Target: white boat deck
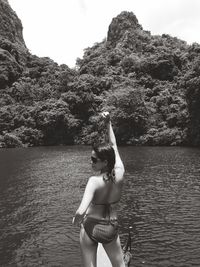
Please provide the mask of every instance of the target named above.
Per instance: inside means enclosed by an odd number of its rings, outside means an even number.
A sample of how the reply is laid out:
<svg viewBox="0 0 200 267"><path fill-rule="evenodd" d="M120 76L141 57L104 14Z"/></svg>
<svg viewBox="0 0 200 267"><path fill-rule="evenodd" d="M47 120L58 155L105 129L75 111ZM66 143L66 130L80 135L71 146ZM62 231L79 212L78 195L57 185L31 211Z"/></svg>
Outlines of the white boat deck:
<svg viewBox="0 0 200 267"><path fill-rule="evenodd" d="M97 267L112 267L111 263L102 245L100 244L98 244L97 255Z"/></svg>

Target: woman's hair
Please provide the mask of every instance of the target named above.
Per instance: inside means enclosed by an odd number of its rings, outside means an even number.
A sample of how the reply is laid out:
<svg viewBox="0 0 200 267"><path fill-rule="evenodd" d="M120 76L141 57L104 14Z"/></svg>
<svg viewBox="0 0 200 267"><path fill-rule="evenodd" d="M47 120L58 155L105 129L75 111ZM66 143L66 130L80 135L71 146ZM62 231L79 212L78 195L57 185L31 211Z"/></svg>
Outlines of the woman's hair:
<svg viewBox="0 0 200 267"><path fill-rule="evenodd" d="M105 143L103 144L97 145L93 145L93 149L95 152L98 158L102 161L107 160L108 164L107 165L108 169L107 174L109 180L110 178L113 182L115 179L114 169L115 163L115 153L113 147L109 144Z"/></svg>

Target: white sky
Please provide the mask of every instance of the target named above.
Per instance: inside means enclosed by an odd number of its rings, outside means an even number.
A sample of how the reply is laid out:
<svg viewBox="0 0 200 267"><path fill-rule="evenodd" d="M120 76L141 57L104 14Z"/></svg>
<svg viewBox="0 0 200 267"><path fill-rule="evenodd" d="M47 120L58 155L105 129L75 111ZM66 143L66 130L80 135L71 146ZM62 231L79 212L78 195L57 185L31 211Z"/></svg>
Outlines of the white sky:
<svg viewBox="0 0 200 267"><path fill-rule="evenodd" d="M49 57L59 64L65 63L70 67L74 67L77 57L82 57L84 48L90 47L96 42L101 42L107 35L108 27L113 17L117 16L122 11L132 11L136 16L143 29L149 31L153 34L161 34L166 33L186 41L190 44L194 42L200 43L200 36L199 32L200 26L200 0L8 0L11 6L21 20L23 25L23 35L26 44L31 53L41 57L45 56Z"/></svg>

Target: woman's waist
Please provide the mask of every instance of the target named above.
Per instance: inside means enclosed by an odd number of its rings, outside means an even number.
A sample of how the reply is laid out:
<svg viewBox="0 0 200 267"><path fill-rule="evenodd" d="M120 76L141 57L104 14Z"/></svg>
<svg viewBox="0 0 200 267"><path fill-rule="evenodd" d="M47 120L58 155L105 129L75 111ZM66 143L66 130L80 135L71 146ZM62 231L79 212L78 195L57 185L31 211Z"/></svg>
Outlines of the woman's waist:
<svg viewBox="0 0 200 267"><path fill-rule="evenodd" d="M102 217L95 215L97 214L86 214L83 220L83 223L87 221L90 221L96 223L105 224L116 223L118 222L118 218L116 216L114 217L104 217L100 216Z"/></svg>
<svg viewBox="0 0 200 267"><path fill-rule="evenodd" d="M86 213L87 216L94 217L100 219L105 216L105 211L106 207L103 205L97 205L91 204L88 209ZM106 214L111 218L117 218L117 213L116 209L112 207L112 208L109 209L109 214Z"/></svg>

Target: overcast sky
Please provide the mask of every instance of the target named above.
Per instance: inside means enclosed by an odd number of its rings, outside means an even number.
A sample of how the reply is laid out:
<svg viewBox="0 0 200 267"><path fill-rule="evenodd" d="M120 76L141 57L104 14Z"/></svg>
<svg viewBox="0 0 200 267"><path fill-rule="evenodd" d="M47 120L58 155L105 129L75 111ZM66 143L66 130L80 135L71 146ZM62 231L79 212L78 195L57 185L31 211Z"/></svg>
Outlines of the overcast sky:
<svg viewBox="0 0 200 267"><path fill-rule="evenodd" d="M200 0L8 0L11 6L21 20L23 25L23 34L25 42L31 53L40 56L48 56L59 64L63 63L74 68L77 57L82 57L84 48L90 47L96 42L101 42L107 35L108 26L111 22L112 18L116 16L123 11L132 11L136 16L143 29L149 31L153 34L161 34L166 33L186 41L190 44L194 42L200 43Z"/></svg>

